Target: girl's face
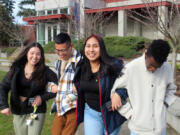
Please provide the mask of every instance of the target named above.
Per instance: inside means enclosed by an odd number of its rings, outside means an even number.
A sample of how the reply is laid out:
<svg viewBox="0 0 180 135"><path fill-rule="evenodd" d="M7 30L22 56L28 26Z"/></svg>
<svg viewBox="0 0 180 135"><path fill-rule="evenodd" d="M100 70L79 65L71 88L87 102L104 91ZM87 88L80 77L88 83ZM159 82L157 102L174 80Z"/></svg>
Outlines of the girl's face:
<svg viewBox="0 0 180 135"><path fill-rule="evenodd" d="M39 48L37 47L33 47L31 48L30 48L27 54L27 57L28 63L34 66L40 61L41 57L41 52Z"/></svg>
<svg viewBox="0 0 180 135"><path fill-rule="evenodd" d="M87 40L84 51L85 51L85 55L90 62L99 61L100 55L100 47L99 43L97 39L93 37L91 37L91 38Z"/></svg>

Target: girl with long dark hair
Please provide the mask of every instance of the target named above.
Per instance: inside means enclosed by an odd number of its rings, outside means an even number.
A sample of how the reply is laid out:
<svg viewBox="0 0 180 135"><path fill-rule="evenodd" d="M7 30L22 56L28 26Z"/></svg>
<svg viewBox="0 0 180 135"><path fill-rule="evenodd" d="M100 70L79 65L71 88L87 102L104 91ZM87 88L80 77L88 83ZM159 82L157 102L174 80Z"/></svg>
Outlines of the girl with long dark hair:
<svg viewBox="0 0 180 135"><path fill-rule="evenodd" d="M121 71L123 67L123 63L122 61L108 55L105 46L103 39L97 35L92 35L86 39L84 46L82 54L83 56L82 60L78 63L74 80L75 85L78 96L77 105L77 118L78 124L84 120L84 129L85 135L90 135L94 134L99 135L109 134L112 135L116 135L119 133L120 127L126 119L122 116L116 111L112 111L110 107L111 105L110 101L110 97L111 89L116 78L121 75ZM126 89L121 89L116 91L124 100L127 96Z"/></svg>
<svg viewBox="0 0 180 135"><path fill-rule="evenodd" d="M51 70L45 64L44 52L42 46L38 43L33 43L27 46L23 50L12 64L9 71L3 79L0 85L0 112L5 115L9 115L12 113L14 118L13 121L15 132L18 135L40 135L43 125L45 117L46 107L46 100L53 98L55 94L46 91L46 86L49 82L57 84L57 78L55 73ZM11 91L10 104L10 109L8 103L8 92Z"/></svg>

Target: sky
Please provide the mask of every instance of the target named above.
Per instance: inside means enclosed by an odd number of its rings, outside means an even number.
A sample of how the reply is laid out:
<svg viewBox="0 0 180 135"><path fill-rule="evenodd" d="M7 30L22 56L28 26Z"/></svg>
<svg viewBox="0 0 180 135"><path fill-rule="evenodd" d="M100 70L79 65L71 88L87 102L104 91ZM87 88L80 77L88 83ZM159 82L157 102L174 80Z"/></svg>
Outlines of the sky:
<svg viewBox="0 0 180 135"><path fill-rule="evenodd" d="M14 8L15 6L14 10L13 15L15 18L15 23L22 24L26 24L22 19L22 17L18 17L17 14L19 10L18 3L22 0L15 0Z"/></svg>
<svg viewBox="0 0 180 135"><path fill-rule="evenodd" d="M15 16L15 23L22 24L24 23L22 19L22 17L18 17L17 14L19 10L18 5L18 3L22 0L15 0L14 8L15 6L13 13L14 18Z"/></svg>

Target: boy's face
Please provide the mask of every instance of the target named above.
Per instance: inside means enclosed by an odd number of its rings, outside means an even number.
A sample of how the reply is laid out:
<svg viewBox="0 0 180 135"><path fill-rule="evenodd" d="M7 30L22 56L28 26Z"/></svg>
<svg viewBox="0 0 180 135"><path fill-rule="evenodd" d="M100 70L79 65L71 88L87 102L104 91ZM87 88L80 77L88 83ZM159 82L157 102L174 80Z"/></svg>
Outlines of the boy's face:
<svg viewBox="0 0 180 135"><path fill-rule="evenodd" d="M155 61L155 60L153 56L147 56L145 53L145 62L147 70L153 73L154 72L155 72L157 68L162 67L160 66L162 65Z"/></svg>
<svg viewBox="0 0 180 135"><path fill-rule="evenodd" d="M74 45L70 44L72 45L67 45L67 43L57 44L55 42L55 48L56 52L58 55L60 60L68 60L70 58L72 51L72 46Z"/></svg>

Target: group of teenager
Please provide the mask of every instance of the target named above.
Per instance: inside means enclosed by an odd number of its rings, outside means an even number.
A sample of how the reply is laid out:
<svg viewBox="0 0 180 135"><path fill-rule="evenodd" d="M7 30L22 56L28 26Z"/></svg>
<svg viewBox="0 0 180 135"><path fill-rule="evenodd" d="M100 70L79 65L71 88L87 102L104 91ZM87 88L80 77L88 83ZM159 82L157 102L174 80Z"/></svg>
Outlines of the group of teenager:
<svg viewBox="0 0 180 135"><path fill-rule="evenodd" d="M173 105L179 98L173 94L176 92L176 86L174 83L172 71L170 64L166 61L170 51L170 47L167 41L161 40L153 40L142 56L133 60L124 66L123 61L114 57L108 55L103 38L97 35L91 35L85 40L81 54L74 49L70 36L66 33L60 33L55 38L55 51L59 57L55 64L55 68L54 73L49 67L45 65L45 60L43 48L39 43L34 43L27 45L12 64L9 71L5 76L0 84L0 109L2 114L7 115L13 114L13 122L16 135L40 135L42 130L46 111L46 102L48 99L55 98L55 113L51 131L51 135L74 135L80 122L84 122L84 135L118 135L122 124L127 120L131 135L166 135L166 120L165 116L167 107ZM8 102L8 94L11 90L10 108ZM27 122L31 119L30 123Z"/></svg>

